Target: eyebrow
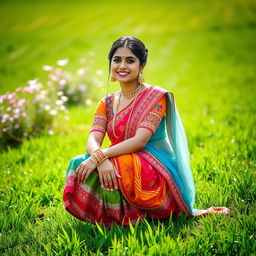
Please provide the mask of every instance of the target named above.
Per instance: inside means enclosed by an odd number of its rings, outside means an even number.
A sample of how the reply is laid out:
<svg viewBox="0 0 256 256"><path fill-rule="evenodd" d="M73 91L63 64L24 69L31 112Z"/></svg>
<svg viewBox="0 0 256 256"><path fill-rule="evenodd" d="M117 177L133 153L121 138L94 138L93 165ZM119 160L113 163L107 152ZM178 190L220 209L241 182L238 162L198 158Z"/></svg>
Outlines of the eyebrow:
<svg viewBox="0 0 256 256"><path fill-rule="evenodd" d="M128 56L124 58L130 58L135 59L135 57L133 56ZM112 58L121 58L121 56L115 56Z"/></svg>

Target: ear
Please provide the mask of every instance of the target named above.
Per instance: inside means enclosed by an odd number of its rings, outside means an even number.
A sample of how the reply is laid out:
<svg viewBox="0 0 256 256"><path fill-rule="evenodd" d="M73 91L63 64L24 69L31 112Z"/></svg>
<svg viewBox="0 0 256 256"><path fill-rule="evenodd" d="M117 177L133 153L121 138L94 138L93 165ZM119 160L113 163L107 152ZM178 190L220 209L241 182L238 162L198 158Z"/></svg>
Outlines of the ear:
<svg viewBox="0 0 256 256"><path fill-rule="evenodd" d="M140 72L142 73L146 64L146 62L144 62L144 63L140 65Z"/></svg>

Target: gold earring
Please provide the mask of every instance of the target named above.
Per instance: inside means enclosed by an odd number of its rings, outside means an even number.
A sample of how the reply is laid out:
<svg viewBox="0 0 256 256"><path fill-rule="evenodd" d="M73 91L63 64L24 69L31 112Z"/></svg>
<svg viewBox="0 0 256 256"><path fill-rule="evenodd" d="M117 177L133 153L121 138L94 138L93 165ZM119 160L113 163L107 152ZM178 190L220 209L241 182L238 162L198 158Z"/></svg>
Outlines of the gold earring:
<svg viewBox="0 0 256 256"><path fill-rule="evenodd" d="M115 82L116 80L112 75L111 78L111 82Z"/></svg>
<svg viewBox="0 0 256 256"><path fill-rule="evenodd" d="M145 81L145 79L142 73L139 73L138 80L139 83L141 83Z"/></svg>

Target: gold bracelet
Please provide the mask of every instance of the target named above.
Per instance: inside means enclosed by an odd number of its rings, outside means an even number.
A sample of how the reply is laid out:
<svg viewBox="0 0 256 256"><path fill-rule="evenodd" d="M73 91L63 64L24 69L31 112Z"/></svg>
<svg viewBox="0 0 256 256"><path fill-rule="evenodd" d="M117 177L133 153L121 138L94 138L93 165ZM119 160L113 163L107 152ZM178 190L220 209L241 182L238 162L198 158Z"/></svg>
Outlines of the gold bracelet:
<svg viewBox="0 0 256 256"><path fill-rule="evenodd" d="M110 157L106 156L98 163L97 167L104 161Z"/></svg>
<svg viewBox="0 0 256 256"><path fill-rule="evenodd" d="M98 159L96 159L94 155L91 155L90 160L92 161L96 164L98 164ZM96 161L94 161L94 160L95 160Z"/></svg>

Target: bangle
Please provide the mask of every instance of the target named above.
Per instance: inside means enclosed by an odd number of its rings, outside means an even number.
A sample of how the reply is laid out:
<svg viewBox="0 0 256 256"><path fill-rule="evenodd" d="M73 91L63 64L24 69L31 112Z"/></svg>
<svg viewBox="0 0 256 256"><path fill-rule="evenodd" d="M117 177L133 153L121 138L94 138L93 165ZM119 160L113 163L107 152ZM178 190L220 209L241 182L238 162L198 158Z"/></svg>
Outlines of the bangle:
<svg viewBox="0 0 256 256"><path fill-rule="evenodd" d="M110 157L106 156L97 164L97 167L104 161Z"/></svg>
<svg viewBox="0 0 256 256"><path fill-rule="evenodd" d="M98 160L96 159L94 155L91 155L90 160L96 164L98 164Z"/></svg>
<svg viewBox="0 0 256 256"><path fill-rule="evenodd" d="M110 157L106 156L100 148L96 149L94 152L93 150L93 154L94 158L96 158L98 162L97 166L99 166L102 162L108 158Z"/></svg>

